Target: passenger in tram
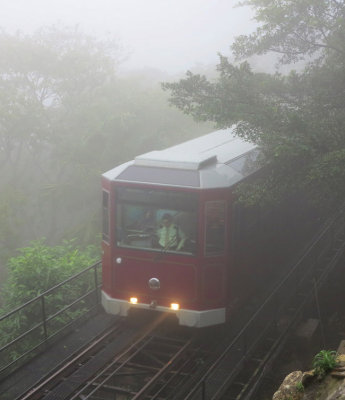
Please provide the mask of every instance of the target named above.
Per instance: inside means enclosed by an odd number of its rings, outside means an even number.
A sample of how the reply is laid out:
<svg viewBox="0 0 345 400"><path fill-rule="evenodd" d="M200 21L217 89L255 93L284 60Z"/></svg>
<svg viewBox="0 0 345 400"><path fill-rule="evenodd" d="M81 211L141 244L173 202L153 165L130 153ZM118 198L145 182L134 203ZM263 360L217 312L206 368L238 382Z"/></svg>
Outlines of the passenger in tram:
<svg viewBox="0 0 345 400"><path fill-rule="evenodd" d="M155 223L155 219L152 210L143 210L141 214L133 224L131 227L132 228L140 230L144 232L148 232L154 229Z"/></svg>
<svg viewBox="0 0 345 400"><path fill-rule="evenodd" d="M165 213L162 218L162 227L158 229L157 233L159 246L163 249L177 250L178 251L182 249L184 245L187 238L185 233L181 229L179 226L174 223L171 214Z"/></svg>

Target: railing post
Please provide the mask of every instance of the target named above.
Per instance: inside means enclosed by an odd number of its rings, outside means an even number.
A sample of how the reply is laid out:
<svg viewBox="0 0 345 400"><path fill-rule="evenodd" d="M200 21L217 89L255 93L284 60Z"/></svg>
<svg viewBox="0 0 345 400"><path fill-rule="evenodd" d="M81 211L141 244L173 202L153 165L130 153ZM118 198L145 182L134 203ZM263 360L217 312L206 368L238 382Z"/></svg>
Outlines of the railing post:
<svg viewBox="0 0 345 400"><path fill-rule="evenodd" d="M95 288L96 304L99 305L100 301L99 302L98 286L97 268L98 265L97 263L94 267L94 274Z"/></svg>
<svg viewBox="0 0 345 400"><path fill-rule="evenodd" d="M41 298L42 317L42 318L44 333L44 340L46 341L48 339L47 328L46 319L45 304L44 295L42 295Z"/></svg>

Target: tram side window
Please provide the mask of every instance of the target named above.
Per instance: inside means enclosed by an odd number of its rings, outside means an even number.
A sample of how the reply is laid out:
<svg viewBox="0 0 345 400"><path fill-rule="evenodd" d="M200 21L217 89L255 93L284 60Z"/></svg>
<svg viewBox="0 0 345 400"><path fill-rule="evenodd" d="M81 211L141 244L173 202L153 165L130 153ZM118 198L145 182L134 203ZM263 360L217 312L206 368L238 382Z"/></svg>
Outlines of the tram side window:
<svg viewBox="0 0 345 400"><path fill-rule="evenodd" d="M103 208L102 212L103 216L103 240L109 242L109 193L105 191L103 191Z"/></svg>
<svg viewBox="0 0 345 400"><path fill-rule="evenodd" d="M224 252L225 248L225 227L226 207L224 201L210 201L206 203L206 224L205 247L205 254L207 255L220 254Z"/></svg>

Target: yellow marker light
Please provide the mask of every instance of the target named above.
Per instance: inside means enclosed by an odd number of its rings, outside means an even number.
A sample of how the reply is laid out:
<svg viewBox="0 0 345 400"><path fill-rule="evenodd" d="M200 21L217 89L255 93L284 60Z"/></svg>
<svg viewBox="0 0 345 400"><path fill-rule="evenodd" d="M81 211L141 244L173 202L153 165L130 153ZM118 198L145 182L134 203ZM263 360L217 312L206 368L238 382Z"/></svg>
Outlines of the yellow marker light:
<svg viewBox="0 0 345 400"><path fill-rule="evenodd" d="M135 304L139 303L138 302L138 298L135 297L131 297L130 299L130 303Z"/></svg>
<svg viewBox="0 0 345 400"><path fill-rule="evenodd" d="M171 309L176 311L179 310L180 307L178 303L171 303L170 308L171 306Z"/></svg>

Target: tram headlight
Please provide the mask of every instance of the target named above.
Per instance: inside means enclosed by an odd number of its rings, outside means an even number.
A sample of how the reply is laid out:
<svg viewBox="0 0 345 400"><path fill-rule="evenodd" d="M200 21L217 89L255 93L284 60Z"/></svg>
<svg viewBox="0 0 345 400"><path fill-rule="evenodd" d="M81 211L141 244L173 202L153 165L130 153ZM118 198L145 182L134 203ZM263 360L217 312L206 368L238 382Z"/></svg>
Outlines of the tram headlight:
<svg viewBox="0 0 345 400"><path fill-rule="evenodd" d="M138 298L134 297L131 297L130 299L130 303L133 304L137 304L138 302Z"/></svg>
<svg viewBox="0 0 345 400"><path fill-rule="evenodd" d="M170 308L175 311L179 310L180 306L178 303L171 303Z"/></svg>

